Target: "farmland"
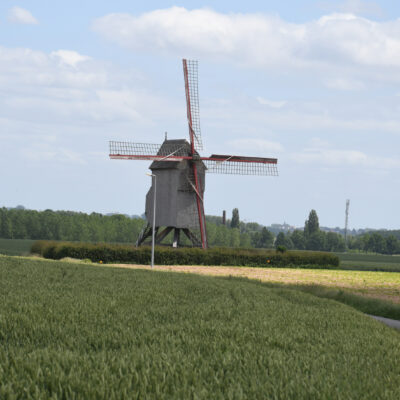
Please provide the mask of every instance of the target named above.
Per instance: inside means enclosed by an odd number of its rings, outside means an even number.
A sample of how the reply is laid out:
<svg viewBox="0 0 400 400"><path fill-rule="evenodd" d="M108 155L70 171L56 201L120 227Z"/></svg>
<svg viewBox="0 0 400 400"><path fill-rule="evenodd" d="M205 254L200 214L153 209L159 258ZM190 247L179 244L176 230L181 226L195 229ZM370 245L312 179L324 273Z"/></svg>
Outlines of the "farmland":
<svg viewBox="0 0 400 400"><path fill-rule="evenodd" d="M25 255L30 253L30 250L32 245L35 241L34 240L24 239L0 239L0 254L9 255Z"/></svg>
<svg viewBox="0 0 400 400"><path fill-rule="evenodd" d="M374 254L352 253L337 253L340 259L341 263L341 268L353 270L385 271L391 271L400 272L400 256L396 255L393 256L389 255Z"/></svg>
<svg viewBox="0 0 400 400"><path fill-rule="evenodd" d="M0 338L3 345L0 349L0 398L24 397L37 398L53 397L102 398L297 398L327 399L331 398L398 399L400 395L400 335L395 331L344 305L296 291L257 285L250 282L184 274L106 267L63 262L0 256Z"/></svg>
<svg viewBox="0 0 400 400"><path fill-rule="evenodd" d="M317 285L328 288L341 289L350 292L370 297L389 301L400 304L400 273L364 271L358 271L311 269L267 268L235 267L186 266L156 266L156 269L162 271L171 271L223 277L230 276L253 279L263 282L287 284L288 286ZM122 268L150 268L147 266L139 266L135 265L117 264Z"/></svg>

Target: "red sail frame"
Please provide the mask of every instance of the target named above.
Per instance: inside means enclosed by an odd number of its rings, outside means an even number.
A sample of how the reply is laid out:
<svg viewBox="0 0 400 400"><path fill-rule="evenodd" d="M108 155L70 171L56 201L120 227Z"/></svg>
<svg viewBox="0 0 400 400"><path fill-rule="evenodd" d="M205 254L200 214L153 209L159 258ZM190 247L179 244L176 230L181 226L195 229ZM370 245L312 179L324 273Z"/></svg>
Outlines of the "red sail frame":
<svg viewBox="0 0 400 400"><path fill-rule="evenodd" d="M203 162L208 173L215 173L249 175L267 175L278 176L277 159L273 158L250 157L227 155L216 155L214 154L209 157L199 157L197 150L202 149L200 125L198 92L197 71L197 62L183 59L183 65L187 111L187 117L189 129L190 145L190 151L187 144L183 145L181 140L179 144L173 143L169 144L165 142L161 145L145 143L110 142L110 158L113 159L167 161L181 161L186 160L191 161L191 166L193 170L194 185L192 186L196 192L196 200L201 236L202 247L207 249L206 225L202 193L202 189L197 168L199 162Z"/></svg>
<svg viewBox="0 0 400 400"><path fill-rule="evenodd" d="M205 164L207 173L215 173L249 175L263 175L278 176L277 165L277 159L273 158L252 157L229 155L216 155L214 154L209 157L201 157L188 154L188 146L179 144L161 145L157 144L124 142L110 141L110 150L109 155L111 159L139 160L150 161L169 161L174 162L186 160L202 161Z"/></svg>
<svg viewBox="0 0 400 400"><path fill-rule="evenodd" d="M192 166L193 170L195 183L196 195L197 208L198 212L202 247L203 249L207 248L207 241L206 232L204 211L203 200L200 196L201 192L198 176L196 163L194 160ZM187 61L186 59L183 59L183 66L185 85L185 90L187 106L187 116L189 128L190 141L191 149L191 155L193 160L196 153L195 148L195 143L194 132L192 126L191 103L190 94L189 79Z"/></svg>

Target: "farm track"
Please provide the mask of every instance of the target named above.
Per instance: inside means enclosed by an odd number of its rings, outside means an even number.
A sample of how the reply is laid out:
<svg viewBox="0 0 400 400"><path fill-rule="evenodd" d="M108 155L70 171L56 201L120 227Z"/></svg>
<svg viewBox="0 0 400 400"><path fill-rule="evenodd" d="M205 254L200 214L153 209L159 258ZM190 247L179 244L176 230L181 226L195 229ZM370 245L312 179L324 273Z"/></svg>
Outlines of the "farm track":
<svg viewBox="0 0 400 400"><path fill-rule="evenodd" d="M330 288L340 289L365 296L389 301L400 304L400 273L334 270L325 270L281 268L272 268L268 269L260 268L241 267L201 266L155 266L154 270L171 272L190 273L212 276L229 276L240 277L274 283L280 283L292 285L318 285ZM111 266L120 268L137 269L150 269L149 265L117 264L108 264L104 266Z"/></svg>

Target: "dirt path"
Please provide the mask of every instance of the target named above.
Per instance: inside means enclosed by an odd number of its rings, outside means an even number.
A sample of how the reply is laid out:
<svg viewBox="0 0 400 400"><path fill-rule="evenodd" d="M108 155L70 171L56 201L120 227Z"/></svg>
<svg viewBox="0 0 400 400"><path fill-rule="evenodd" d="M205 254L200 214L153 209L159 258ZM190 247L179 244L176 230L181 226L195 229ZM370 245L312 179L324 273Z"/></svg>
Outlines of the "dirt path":
<svg viewBox="0 0 400 400"><path fill-rule="evenodd" d="M367 296L391 301L400 304L400 273L384 272L354 271L332 270L302 269L292 269L235 267L191 266L155 266L154 270L163 271L170 271L184 273L193 273L202 275L219 276L227 276L244 277L269 282L273 282L289 284L314 284L346 290ZM137 269L150 269L150 267L145 265L119 264L107 264L110 266L122 268Z"/></svg>

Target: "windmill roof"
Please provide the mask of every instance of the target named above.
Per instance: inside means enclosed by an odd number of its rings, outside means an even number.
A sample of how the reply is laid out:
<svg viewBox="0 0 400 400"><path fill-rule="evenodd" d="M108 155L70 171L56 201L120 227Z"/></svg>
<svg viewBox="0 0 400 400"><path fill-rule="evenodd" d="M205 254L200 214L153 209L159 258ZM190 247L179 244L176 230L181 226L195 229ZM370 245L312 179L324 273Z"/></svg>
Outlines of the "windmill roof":
<svg viewBox="0 0 400 400"><path fill-rule="evenodd" d="M162 144L157 154L158 155L163 155L167 156L172 154L178 156L190 156L190 145L188 141L184 139L171 139L173 140L166 139ZM152 170L155 169L177 169L181 165L181 161L153 161L149 168Z"/></svg>

